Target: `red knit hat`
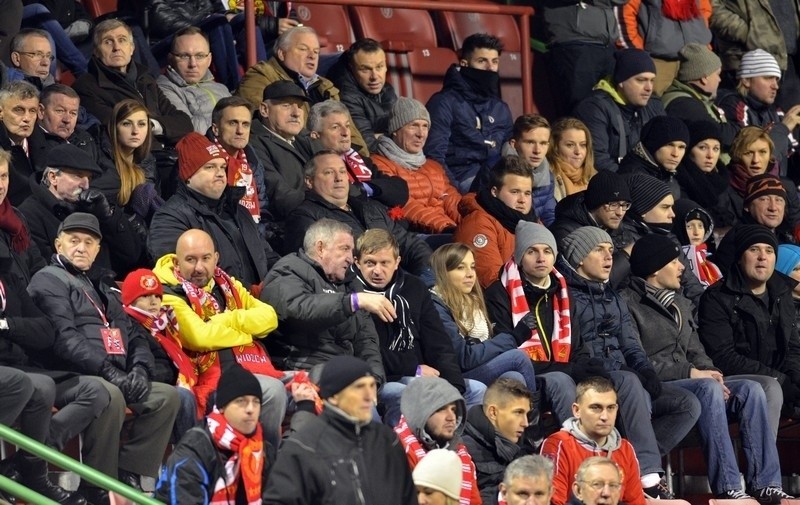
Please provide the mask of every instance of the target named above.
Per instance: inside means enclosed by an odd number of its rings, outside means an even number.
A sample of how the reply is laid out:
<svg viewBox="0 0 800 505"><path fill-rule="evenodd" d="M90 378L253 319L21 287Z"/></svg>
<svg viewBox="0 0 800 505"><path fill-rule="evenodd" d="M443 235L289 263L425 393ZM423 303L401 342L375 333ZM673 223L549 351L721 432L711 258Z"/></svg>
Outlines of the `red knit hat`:
<svg viewBox="0 0 800 505"><path fill-rule="evenodd" d="M185 182L191 177L205 164L214 159L224 157L218 146L204 136L196 132L191 132L183 137L177 144L176 147L178 153L179 171L179 176L181 180Z"/></svg>
<svg viewBox="0 0 800 505"><path fill-rule="evenodd" d="M126 277L121 287L122 301L125 306L131 305L136 299L140 297L154 294L160 297L163 297L163 289L160 282L152 270L146 269L138 269L129 273Z"/></svg>

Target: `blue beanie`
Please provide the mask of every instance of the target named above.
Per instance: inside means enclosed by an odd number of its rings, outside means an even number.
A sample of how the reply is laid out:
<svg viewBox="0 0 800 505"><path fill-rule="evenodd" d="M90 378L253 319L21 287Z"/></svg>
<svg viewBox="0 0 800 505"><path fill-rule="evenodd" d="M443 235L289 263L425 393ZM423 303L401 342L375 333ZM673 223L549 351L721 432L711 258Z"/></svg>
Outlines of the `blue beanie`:
<svg viewBox="0 0 800 505"><path fill-rule="evenodd" d="M655 64L647 51L633 48L616 51L614 55L616 61L612 77L614 84L619 84L634 76L645 72L656 73L656 69Z"/></svg>
<svg viewBox="0 0 800 505"><path fill-rule="evenodd" d="M778 252L776 264L776 270L788 276L792 274L791 273L800 261L800 247L795 245L787 244L781 244L778 248Z"/></svg>

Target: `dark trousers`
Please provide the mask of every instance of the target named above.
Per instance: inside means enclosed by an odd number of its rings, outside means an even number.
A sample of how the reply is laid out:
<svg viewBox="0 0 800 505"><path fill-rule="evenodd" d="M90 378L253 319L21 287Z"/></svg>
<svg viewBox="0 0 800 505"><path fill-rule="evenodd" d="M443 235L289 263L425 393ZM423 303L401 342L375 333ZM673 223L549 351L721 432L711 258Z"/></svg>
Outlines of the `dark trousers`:
<svg viewBox="0 0 800 505"><path fill-rule="evenodd" d="M572 114L572 111L578 102L589 95L599 80L612 74L614 66L614 47L608 46L574 43L576 44L560 44L549 48L546 54L547 71L550 77L550 88L553 92L553 97L558 107L558 117Z"/></svg>

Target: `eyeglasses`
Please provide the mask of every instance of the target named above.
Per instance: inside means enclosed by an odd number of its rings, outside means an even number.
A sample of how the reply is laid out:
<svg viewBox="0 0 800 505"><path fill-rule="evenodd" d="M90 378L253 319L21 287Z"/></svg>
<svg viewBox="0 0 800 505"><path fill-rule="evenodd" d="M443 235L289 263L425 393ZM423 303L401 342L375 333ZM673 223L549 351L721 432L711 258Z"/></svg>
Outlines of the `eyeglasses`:
<svg viewBox="0 0 800 505"><path fill-rule="evenodd" d="M606 482L600 480L588 482L586 481L578 481L585 484L586 484L593 489L598 492L603 490L607 486L612 491L618 491L621 487L621 483L617 482Z"/></svg>
<svg viewBox="0 0 800 505"><path fill-rule="evenodd" d="M629 210L631 206L631 202L612 202L603 204L603 208L608 211L614 211L621 210L625 211Z"/></svg>
<svg viewBox="0 0 800 505"><path fill-rule="evenodd" d="M193 54L187 53L171 53L176 59L183 62L187 62L193 58L197 61L207 59L210 55L209 51L204 53L197 53Z"/></svg>
<svg viewBox="0 0 800 505"><path fill-rule="evenodd" d="M46 53L39 51L34 52L30 52L16 51L20 54L27 56L32 59L42 61L40 60L46 59L52 62L56 59L51 53Z"/></svg>

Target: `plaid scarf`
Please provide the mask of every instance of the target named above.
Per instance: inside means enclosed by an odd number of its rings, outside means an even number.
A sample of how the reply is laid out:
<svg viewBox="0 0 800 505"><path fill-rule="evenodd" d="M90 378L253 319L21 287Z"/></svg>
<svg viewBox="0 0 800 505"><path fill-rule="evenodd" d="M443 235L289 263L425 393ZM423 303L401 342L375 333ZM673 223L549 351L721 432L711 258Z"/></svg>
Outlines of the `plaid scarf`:
<svg viewBox="0 0 800 505"><path fill-rule="evenodd" d="M531 338L519 346L533 361L553 361L565 363L569 361L571 346L571 329L569 300L566 282L563 276L554 268L552 271L559 283L560 288L553 300L554 316L554 326L549 345L545 334L540 335L538 328L531 329ZM509 296L511 307L513 326L517 324L530 310L523 288L523 283L517 265L513 258L505 264L501 273L501 282Z"/></svg>
<svg viewBox="0 0 800 505"><path fill-rule="evenodd" d="M369 182L372 177L372 171L368 168L360 154L355 149L351 148L350 151L342 155L342 157L346 165L350 183L362 183Z"/></svg>
<svg viewBox="0 0 800 505"><path fill-rule="evenodd" d="M245 488L246 504L251 505L262 504L262 473L265 462L265 455L261 424L257 423L256 431L248 437L234 429L217 409L207 416L207 426L214 444L220 449L232 453L224 465L224 474L214 485L213 493L209 505L235 504L240 474Z"/></svg>
<svg viewBox="0 0 800 505"><path fill-rule="evenodd" d="M474 480L473 469L473 461L464 444L458 444L456 451L461 460L462 466L462 475L460 499L459 501L460 505L470 505L471 501L472 488L472 484ZM401 442L406 453L412 452L418 462L423 459L427 453L408 425L404 416L402 416L394 430Z"/></svg>
<svg viewBox="0 0 800 505"><path fill-rule="evenodd" d="M225 159L227 163L227 182L229 186L242 186L246 187L246 192L239 202L251 215L256 223L260 222L260 209L258 193L253 171L248 162L246 154L244 149L238 150L235 156L231 156L222 146L216 138L215 140L216 144Z"/></svg>
<svg viewBox="0 0 800 505"><path fill-rule="evenodd" d="M234 310L242 307L242 303L231 277L220 268L215 267L211 289L212 292L215 285L219 286L224 295L226 307L222 308L211 292L207 292L204 288L199 288L182 276L177 266L173 271L173 273L183 289L193 310L206 322L212 316L227 310Z"/></svg>

